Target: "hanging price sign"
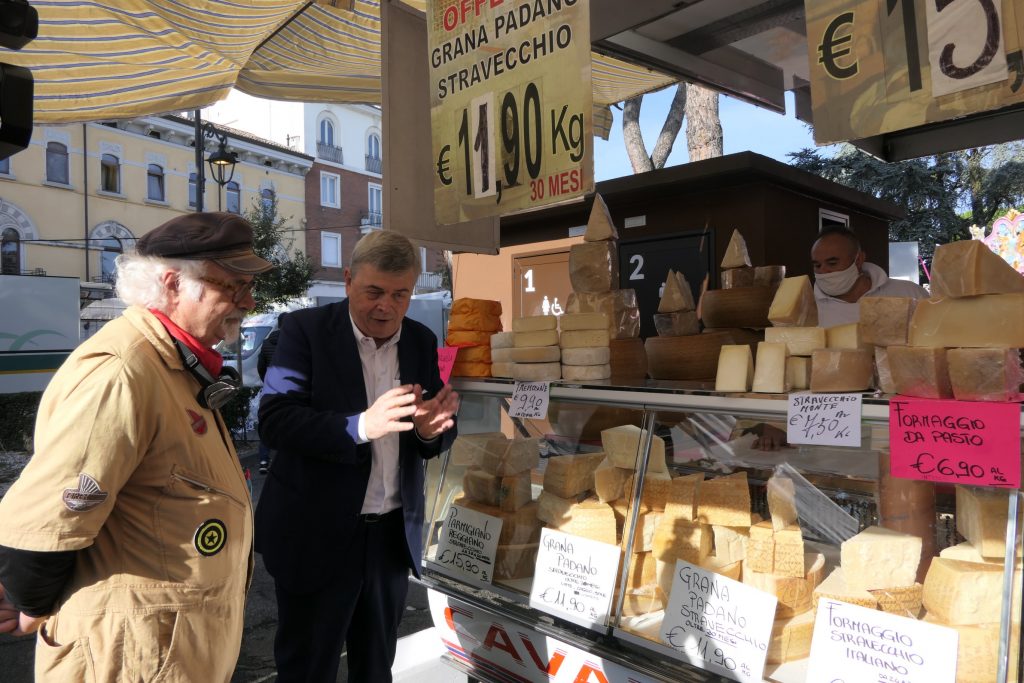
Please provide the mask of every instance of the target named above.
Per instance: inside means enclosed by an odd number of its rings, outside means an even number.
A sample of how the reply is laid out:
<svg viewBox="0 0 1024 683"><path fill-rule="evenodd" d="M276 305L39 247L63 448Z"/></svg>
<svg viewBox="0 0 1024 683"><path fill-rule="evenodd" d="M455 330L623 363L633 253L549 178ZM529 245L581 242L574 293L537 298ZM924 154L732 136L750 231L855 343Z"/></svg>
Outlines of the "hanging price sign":
<svg viewBox="0 0 1024 683"><path fill-rule="evenodd" d="M527 0L430 0L427 5L431 100L432 143L435 178L435 216L438 224L451 224L489 216L503 215L582 195L593 190L592 106L589 3L579 0L544 3Z"/></svg>

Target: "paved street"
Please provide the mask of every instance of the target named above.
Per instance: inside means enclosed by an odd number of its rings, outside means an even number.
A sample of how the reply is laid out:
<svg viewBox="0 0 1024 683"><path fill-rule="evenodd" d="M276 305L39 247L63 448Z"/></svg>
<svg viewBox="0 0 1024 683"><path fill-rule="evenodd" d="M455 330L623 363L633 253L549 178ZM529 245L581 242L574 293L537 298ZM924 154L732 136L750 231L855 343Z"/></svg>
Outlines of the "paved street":
<svg viewBox="0 0 1024 683"><path fill-rule="evenodd" d="M276 605L272 580L265 571L261 559L257 556L254 579L247 603L242 649L232 683L259 683L276 680L273 662L273 641L276 617ZM32 666L34 647L34 637L16 639L0 635L0 666L3 672L0 676L5 683L33 683ZM414 583L410 587L409 598L400 632L401 637L432 627L425 589ZM257 459L255 447L241 451L243 467L248 467L253 474L253 494L257 501L264 478L257 473ZM338 680L344 682L347 678L346 661L343 655Z"/></svg>

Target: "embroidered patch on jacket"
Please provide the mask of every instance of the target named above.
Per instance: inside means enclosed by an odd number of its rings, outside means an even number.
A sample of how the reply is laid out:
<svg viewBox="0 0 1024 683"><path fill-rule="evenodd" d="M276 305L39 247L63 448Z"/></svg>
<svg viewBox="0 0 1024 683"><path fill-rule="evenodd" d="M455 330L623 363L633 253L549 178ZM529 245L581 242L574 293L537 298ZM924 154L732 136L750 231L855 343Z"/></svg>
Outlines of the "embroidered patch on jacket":
<svg viewBox="0 0 1024 683"><path fill-rule="evenodd" d="M226 527L222 521L217 519L209 519L199 525L195 533L194 540L194 546L201 555L209 557L221 551L226 542L227 534Z"/></svg>
<svg viewBox="0 0 1024 683"><path fill-rule="evenodd" d="M108 493L101 490L97 481L88 474L80 473L78 489L65 489L62 496L65 505L70 511L81 512L88 511L102 504L108 498Z"/></svg>
<svg viewBox="0 0 1024 683"><path fill-rule="evenodd" d="M207 424L205 418L197 413L189 409L185 409L190 419L192 428L195 433L199 435L204 435L207 431Z"/></svg>

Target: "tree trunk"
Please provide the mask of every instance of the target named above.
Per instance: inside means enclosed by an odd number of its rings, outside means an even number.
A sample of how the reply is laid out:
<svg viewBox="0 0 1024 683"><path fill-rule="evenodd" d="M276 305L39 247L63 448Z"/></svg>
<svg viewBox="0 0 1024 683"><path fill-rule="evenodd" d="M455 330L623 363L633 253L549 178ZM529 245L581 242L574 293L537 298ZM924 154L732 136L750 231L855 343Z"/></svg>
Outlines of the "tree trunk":
<svg viewBox="0 0 1024 683"><path fill-rule="evenodd" d="M681 127L686 111L688 86L684 83L679 83L664 124L653 151L651 157L653 167L659 169L664 167Z"/></svg>
<svg viewBox="0 0 1024 683"><path fill-rule="evenodd" d="M626 149L634 173L640 173L653 170L653 165L646 149L639 123L639 118L642 100L642 95L625 101L623 108L623 136Z"/></svg>
<svg viewBox="0 0 1024 683"><path fill-rule="evenodd" d="M687 141L690 162L723 155L723 133L719 117L718 92L691 83L687 87L688 92L685 101L685 111L687 126Z"/></svg>

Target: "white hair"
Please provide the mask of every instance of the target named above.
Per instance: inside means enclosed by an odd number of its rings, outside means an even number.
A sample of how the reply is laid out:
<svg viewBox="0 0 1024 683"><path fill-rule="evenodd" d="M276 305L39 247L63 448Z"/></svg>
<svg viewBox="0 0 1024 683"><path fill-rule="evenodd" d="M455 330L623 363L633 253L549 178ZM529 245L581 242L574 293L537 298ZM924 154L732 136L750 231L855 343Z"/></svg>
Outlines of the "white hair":
<svg viewBox="0 0 1024 683"><path fill-rule="evenodd" d="M204 285L200 278L206 273L206 265L204 261L180 259L170 259L127 253L119 255L116 259L116 292L118 297L128 304L162 311L166 311L168 303L167 291L163 283L163 275L169 271L177 271L182 295L197 302L203 295Z"/></svg>

